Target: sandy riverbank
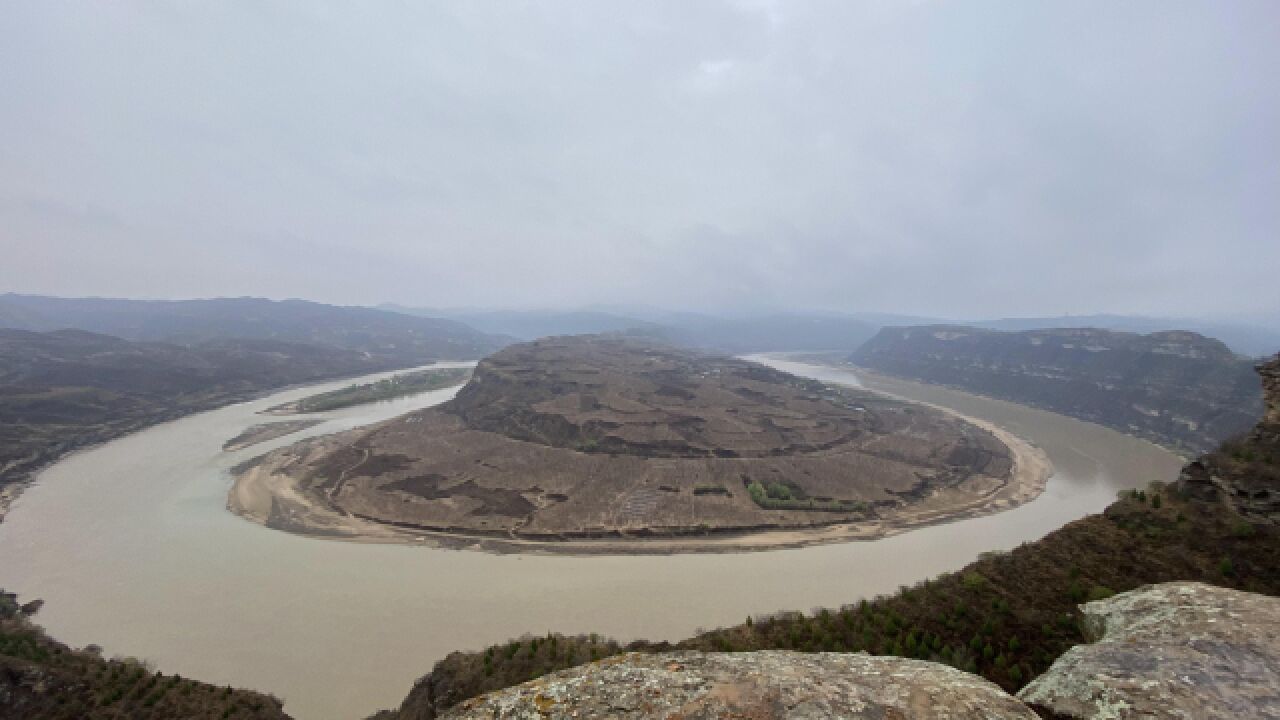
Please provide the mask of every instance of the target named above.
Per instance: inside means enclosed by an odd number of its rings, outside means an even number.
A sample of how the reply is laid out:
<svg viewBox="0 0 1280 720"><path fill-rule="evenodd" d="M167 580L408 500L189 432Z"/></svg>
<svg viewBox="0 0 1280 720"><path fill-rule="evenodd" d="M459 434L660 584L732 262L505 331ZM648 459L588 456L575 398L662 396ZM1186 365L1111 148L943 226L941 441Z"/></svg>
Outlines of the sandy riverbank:
<svg viewBox="0 0 1280 720"><path fill-rule="evenodd" d="M987 430L1008 447L1014 463L1009 477L984 482L966 482L964 487L939 490L920 501L902 507L882 510L876 519L807 527L709 531L697 534L638 536L622 533L599 538L555 540L531 539L514 536L486 536L442 528L402 527L354 516L333 508L321 498L300 490L286 468L308 451L305 445L271 456L240 470L228 497L227 507L235 514L268 527L301 535L368 543L396 543L502 553L564 554L570 555L710 553L745 552L845 542L875 540L930 525L1001 512L1033 500L1043 492L1053 467L1043 451L1001 427L936 405L931 406ZM322 437L309 442L325 442Z"/></svg>

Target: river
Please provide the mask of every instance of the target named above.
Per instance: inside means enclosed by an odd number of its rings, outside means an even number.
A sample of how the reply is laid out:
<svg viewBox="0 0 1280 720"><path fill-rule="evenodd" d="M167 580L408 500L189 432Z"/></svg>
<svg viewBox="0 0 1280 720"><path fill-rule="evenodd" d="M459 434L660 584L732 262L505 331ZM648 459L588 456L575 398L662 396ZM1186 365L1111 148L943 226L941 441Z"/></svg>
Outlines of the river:
<svg viewBox="0 0 1280 720"><path fill-rule="evenodd" d="M623 556L498 555L410 546L340 542L290 535L242 520L224 509L232 465L301 438L347 429L445 401L455 389L317 415L326 422L291 435L235 452L222 452L222 443L254 424L275 419L255 414L268 407L350 384L350 380L291 390L170 422L67 457L43 472L0 526L0 584L26 599L46 600L37 619L56 637L76 647L96 642L110 655L131 655L152 661L166 673L271 692L300 720L354 720L399 703L415 680L451 649L475 649L527 632L598 632L619 638L680 639L698 630L741 622L748 614L841 605L960 567L987 550L1007 550L1108 505L1119 490L1175 477L1182 459L1150 443L1056 414L931 386L874 377L866 386L953 409L1001 425L1043 448L1056 468L1043 496L1005 513L930 527L877 541L727 555ZM769 356L754 359L826 381L858 383L852 372Z"/></svg>

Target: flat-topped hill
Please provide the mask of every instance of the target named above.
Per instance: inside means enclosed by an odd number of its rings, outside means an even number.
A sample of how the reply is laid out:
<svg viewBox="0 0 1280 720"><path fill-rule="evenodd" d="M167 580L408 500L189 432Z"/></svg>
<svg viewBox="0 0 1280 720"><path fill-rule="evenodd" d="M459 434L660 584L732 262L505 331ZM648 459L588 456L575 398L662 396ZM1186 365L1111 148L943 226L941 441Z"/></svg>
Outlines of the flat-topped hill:
<svg viewBox="0 0 1280 720"><path fill-rule="evenodd" d="M511 346L482 361L453 401L367 428L308 441L272 453L241 475L231 499L232 509L274 527L303 532L404 540L432 533L501 539L503 543L576 540L608 545L618 539L659 538L678 541L670 549L703 549L707 536L731 550L747 533L774 533L762 546L876 536L958 515L998 510L1037 495L1048 469L1034 450L1001 431L979 427L952 414L851 388L835 388L746 361L609 336L575 336Z"/></svg>
<svg viewBox="0 0 1280 720"><path fill-rule="evenodd" d="M791 455L839 446L874 431L882 416L868 412L860 397L751 362L609 337L564 337L513 346L481 361L472 380L443 410L461 418L468 427L534 443L589 452L660 457L758 457Z"/></svg>
<svg viewBox="0 0 1280 720"><path fill-rule="evenodd" d="M1140 334L1089 328L1040 329L1021 332L1004 332L968 327L936 325L885 328L849 358L859 366L907 378L942 384L1052 410L1197 453L1208 451L1225 439L1249 429L1262 413L1262 393L1250 360L1232 353L1223 343L1192 332L1174 331Z"/></svg>

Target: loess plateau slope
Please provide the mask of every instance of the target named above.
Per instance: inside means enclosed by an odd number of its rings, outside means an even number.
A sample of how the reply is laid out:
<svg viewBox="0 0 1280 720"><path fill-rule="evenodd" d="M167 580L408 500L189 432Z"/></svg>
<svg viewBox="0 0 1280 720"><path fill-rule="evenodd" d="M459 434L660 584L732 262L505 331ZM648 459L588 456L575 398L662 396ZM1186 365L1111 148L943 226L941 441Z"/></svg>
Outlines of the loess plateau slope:
<svg viewBox="0 0 1280 720"><path fill-rule="evenodd" d="M697 353L615 336L579 336L548 339L509 347L480 362L468 384L449 402L374 426L301 443L267 455L241 473L230 500L231 509L271 527L302 532L390 540L419 540L426 533L485 538L504 543L561 543L574 540L616 545L617 540L662 539L687 549L772 532L760 545L772 546L876 536L926 522L1008 507L1038 494L1049 468L1038 452L999 429L981 427L942 411L850 388L835 388L742 360Z"/></svg>

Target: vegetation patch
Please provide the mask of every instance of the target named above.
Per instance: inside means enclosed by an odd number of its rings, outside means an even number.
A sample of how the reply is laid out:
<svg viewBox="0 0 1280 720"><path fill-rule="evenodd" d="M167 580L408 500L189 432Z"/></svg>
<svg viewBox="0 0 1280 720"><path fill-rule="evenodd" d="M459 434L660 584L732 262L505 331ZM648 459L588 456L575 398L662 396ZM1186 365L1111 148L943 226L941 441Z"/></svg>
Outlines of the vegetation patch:
<svg viewBox="0 0 1280 720"><path fill-rule="evenodd" d="M747 485L748 493L756 504L764 509L779 510L825 511L834 512L865 512L869 509L866 503L858 501L808 497L798 485L788 482L752 480Z"/></svg>
<svg viewBox="0 0 1280 720"><path fill-rule="evenodd" d="M37 603L19 606L14 595L0 591L0 699L0 717L30 720L114 720L121 717L141 720L238 718L245 720L287 719L277 698L248 691L216 686L164 674L135 658L103 659L96 645L77 650L53 640L29 618Z"/></svg>
<svg viewBox="0 0 1280 720"><path fill-rule="evenodd" d="M468 368L440 368L400 374L373 383L352 385L341 389L304 398L288 408L293 412L308 413L322 412L414 395L457 385L465 381L471 372ZM281 406L272 410L284 409L289 406Z"/></svg>

